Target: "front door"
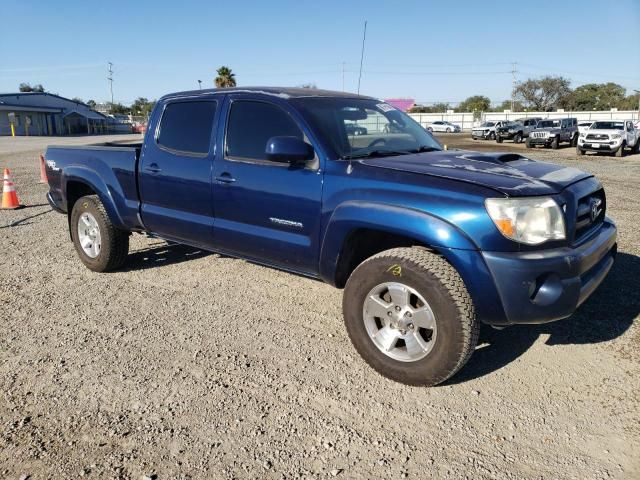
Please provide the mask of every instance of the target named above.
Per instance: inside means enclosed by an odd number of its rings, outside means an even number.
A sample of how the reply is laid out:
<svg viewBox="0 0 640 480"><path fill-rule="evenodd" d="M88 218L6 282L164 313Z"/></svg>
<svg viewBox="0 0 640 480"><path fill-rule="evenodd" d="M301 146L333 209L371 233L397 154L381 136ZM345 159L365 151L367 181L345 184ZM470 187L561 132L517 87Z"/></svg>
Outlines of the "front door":
<svg viewBox="0 0 640 480"><path fill-rule="evenodd" d="M142 205L141 216L147 230L164 238L202 246L212 245L213 211L211 188L211 172L214 150L213 133L215 129L217 105L215 100L176 99L167 101L156 114L160 117L159 128L154 132L148 132L139 164L139 182Z"/></svg>
<svg viewBox="0 0 640 480"><path fill-rule="evenodd" d="M265 150L268 139L274 136L294 136L310 142L299 119L286 103L268 99L260 100L241 94L228 96L224 114L226 121L225 129L219 133L218 144L224 144L223 150L217 153L213 168L213 185L215 213L214 241L218 247L233 254L305 273L317 272L322 186L322 176L318 159L314 159L303 165L292 165L266 160Z"/></svg>

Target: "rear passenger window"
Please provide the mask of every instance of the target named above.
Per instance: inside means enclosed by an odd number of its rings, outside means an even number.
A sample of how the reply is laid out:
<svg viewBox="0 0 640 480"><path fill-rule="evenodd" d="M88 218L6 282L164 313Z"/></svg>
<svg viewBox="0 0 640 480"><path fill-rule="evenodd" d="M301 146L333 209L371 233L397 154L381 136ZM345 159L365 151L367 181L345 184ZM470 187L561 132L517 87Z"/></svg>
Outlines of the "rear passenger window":
<svg viewBox="0 0 640 480"><path fill-rule="evenodd" d="M167 104L162 115L157 141L160 146L176 151L200 155L206 155L209 151L216 107L216 101L190 101L188 102L176 102Z"/></svg>
<svg viewBox="0 0 640 480"><path fill-rule="evenodd" d="M266 102L237 100L232 103L228 121L226 136L226 155L229 157L258 160L266 160L265 152L267 141L274 136L293 136L304 140L302 132L290 115L278 106Z"/></svg>

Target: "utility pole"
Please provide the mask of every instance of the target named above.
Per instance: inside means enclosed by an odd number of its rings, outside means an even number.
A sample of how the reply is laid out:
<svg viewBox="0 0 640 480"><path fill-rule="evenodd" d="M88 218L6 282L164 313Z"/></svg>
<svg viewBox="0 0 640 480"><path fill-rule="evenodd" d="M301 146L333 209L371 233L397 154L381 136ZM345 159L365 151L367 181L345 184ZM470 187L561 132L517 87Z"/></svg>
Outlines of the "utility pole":
<svg viewBox="0 0 640 480"><path fill-rule="evenodd" d="M201 91L202 87L202 80L197 80L197 81L199 85L199 88Z"/></svg>
<svg viewBox="0 0 640 480"><path fill-rule="evenodd" d="M512 76L512 86L511 105L511 109L512 113L514 111L515 101L515 93L517 81L516 74L517 76L517 62L513 62L512 64L512 68L511 72Z"/></svg>
<svg viewBox="0 0 640 480"><path fill-rule="evenodd" d="M107 78L110 84L111 105L111 108L113 108L114 99L113 92L113 72L112 68L113 64L112 62L108 62L108 76Z"/></svg>

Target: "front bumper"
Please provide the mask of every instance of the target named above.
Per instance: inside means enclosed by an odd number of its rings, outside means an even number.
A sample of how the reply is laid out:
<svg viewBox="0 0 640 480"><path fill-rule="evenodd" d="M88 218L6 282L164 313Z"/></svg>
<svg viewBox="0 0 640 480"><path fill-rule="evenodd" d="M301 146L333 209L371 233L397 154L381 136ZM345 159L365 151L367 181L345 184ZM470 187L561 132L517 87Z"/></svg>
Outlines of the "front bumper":
<svg viewBox="0 0 640 480"><path fill-rule="evenodd" d="M606 152L612 153L617 152L618 149L621 148L622 143L615 143L608 141L602 141L607 143L602 143L587 141L588 142L579 143L578 146L581 149L585 151ZM595 148L594 144L599 146L596 147Z"/></svg>
<svg viewBox="0 0 640 480"><path fill-rule="evenodd" d="M518 132L498 131L497 130L496 135L499 137L503 139L510 140L514 138Z"/></svg>
<svg viewBox="0 0 640 480"><path fill-rule="evenodd" d="M472 138L474 139L478 138L487 139L490 137L491 133L490 131L472 131Z"/></svg>
<svg viewBox="0 0 640 480"><path fill-rule="evenodd" d="M594 292L606 276L613 264L617 247L616 243L617 231L615 224L607 218L594 236L577 247L566 247L549 250L511 253L491 252L483 252L482 254L495 283L506 317L508 324L524 323L529 324L544 323L568 317Z"/></svg>
<svg viewBox="0 0 640 480"><path fill-rule="evenodd" d="M551 145L556 136L552 137L533 138L530 134L529 139L529 143L532 145L542 145L547 146Z"/></svg>

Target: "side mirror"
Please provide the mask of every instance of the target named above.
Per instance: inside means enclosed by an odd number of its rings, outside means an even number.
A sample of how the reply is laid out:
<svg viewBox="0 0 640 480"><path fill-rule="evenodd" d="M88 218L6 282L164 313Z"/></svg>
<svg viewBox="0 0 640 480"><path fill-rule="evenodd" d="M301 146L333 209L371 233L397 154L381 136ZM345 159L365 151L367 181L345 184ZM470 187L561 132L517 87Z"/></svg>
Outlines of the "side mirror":
<svg viewBox="0 0 640 480"><path fill-rule="evenodd" d="M289 136L276 136L270 138L267 142L265 152L267 160L286 163L297 163L306 161L314 158L314 150L312 146L297 137Z"/></svg>

